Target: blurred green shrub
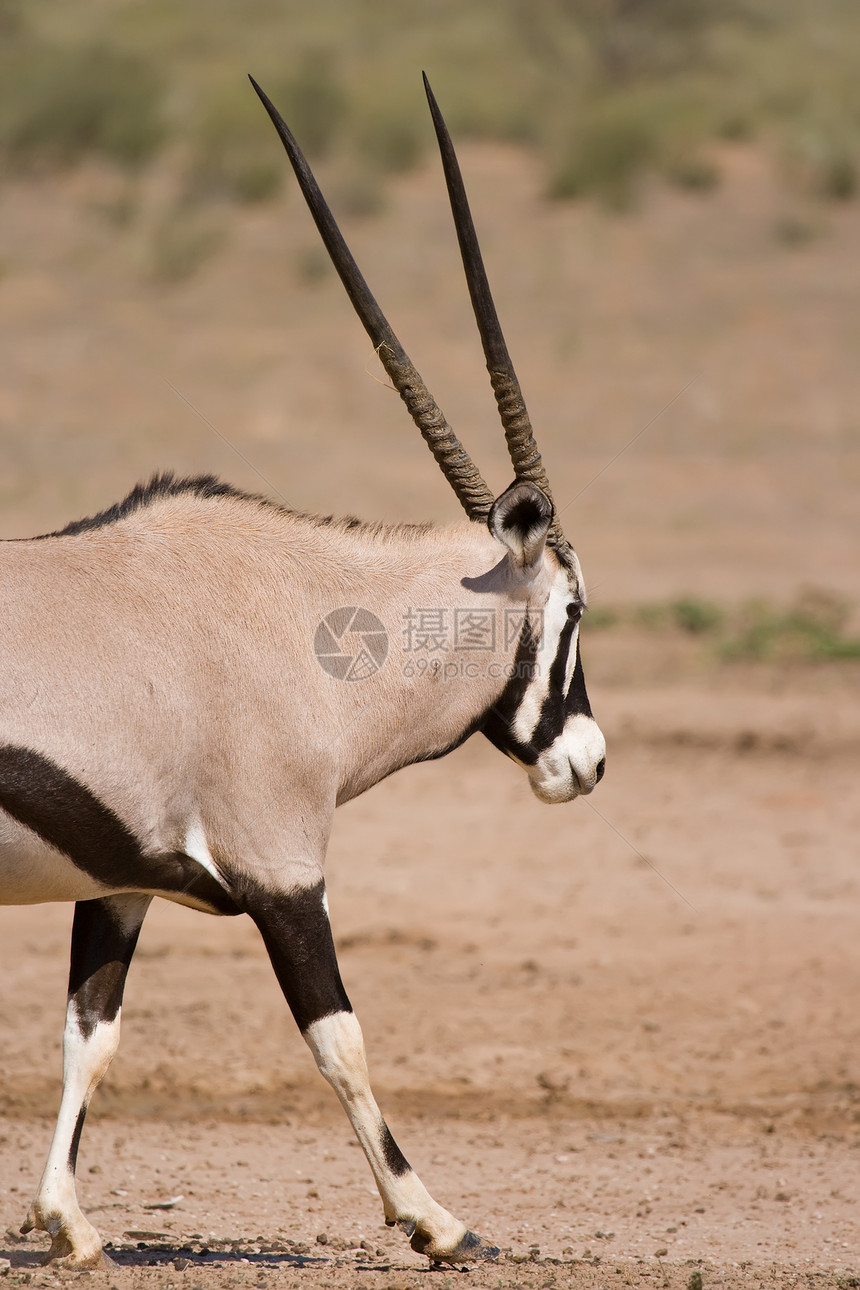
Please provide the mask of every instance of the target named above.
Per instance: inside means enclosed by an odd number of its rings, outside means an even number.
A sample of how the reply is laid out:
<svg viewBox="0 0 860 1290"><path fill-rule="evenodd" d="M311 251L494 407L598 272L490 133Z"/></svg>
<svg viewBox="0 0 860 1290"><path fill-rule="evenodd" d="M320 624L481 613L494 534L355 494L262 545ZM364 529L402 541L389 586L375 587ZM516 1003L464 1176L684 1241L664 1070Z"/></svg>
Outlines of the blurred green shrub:
<svg viewBox="0 0 860 1290"><path fill-rule="evenodd" d="M54 166L75 163L86 153L99 152L124 165L139 165L152 155L164 138L161 80L150 65L101 41L70 48L46 42L28 43L16 50L14 40L4 43L0 61L0 149L18 167L46 164Z"/></svg>
<svg viewBox="0 0 860 1290"><path fill-rule="evenodd" d="M284 166L272 139L263 128L265 122L255 95L248 93L244 84L224 85L217 81L208 86L198 105L189 128L190 157L185 172L184 197L192 202L218 197L249 203L266 200L276 194L284 178Z"/></svg>
<svg viewBox="0 0 860 1290"><path fill-rule="evenodd" d="M665 168L666 177L677 187L691 191L705 192L715 187L719 182L720 176L718 167L712 159L699 154L688 154L670 158Z"/></svg>
<svg viewBox="0 0 860 1290"><path fill-rule="evenodd" d="M700 635L716 631L721 627L724 619L724 612L714 604L696 597L688 596L675 600L670 607L674 621L678 627L691 634Z"/></svg>
<svg viewBox="0 0 860 1290"><path fill-rule="evenodd" d="M169 141L188 165L188 194L252 203L273 196L287 171L243 74L252 70L284 113L311 160L323 158L354 192L414 164L433 141L418 77L426 65L454 134L522 142L538 149L546 161L549 192L560 198L594 195L618 210L630 205L647 173L689 190L705 192L720 181L715 144L755 138L782 160L786 185L826 200L850 200L860 187L860 9L856 0L469 0L360 0L252 0L244 7L187 0L182 6L127 0L104 5L91 0L0 0L0 152L15 166L68 164L94 151L126 165L141 165Z"/></svg>
<svg viewBox="0 0 860 1290"><path fill-rule="evenodd" d="M279 107L308 157L312 160L322 157L330 151L348 112L348 106L344 89L335 71L333 54L315 50L303 58L300 66L292 76L286 78L277 88Z"/></svg>
<svg viewBox="0 0 860 1290"><path fill-rule="evenodd" d="M793 248L802 248L821 235L822 227L820 223L804 215L791 212L778 217L774 224L773 233L777 242L785 246Z"/></svg>
<svg viewBox="0 0 860 1290"><path fill-rule="evenodd" d="M860 660L860 638L849 631L852 616L850 602L824 589L813 588L802 591L791 606L777 606L764 598L756 598L734 607L723 607L697 596L690 595L663 602L654 601L625 609L605 607L589 612L585 630L623 629L629 626L656 632L680 632L697 638L707 647L709 658L725 662L813 663L835 661Z"/></svg>
<svg viewBox="0 0 860 1290"><path fill-rule="evenodd" d="M580 129L550 183L550 194L557 198L576 197L595 192L612 208L619 210L627 209L633 201L636 181L657 153L658 140L654 125L624 102L612 101L598 109Z"/></svg>
<svg viewBox="0 0 860 1290"><path fill-rule="evenodd" d="M588 632L609 630L617 626L620 620L620 615L617 610L606 606L600 605L593 607L589 607L587 618L587 628Z"/></svg>
<svg viewBox="0 0 860 1290"><path fill-rule="evenodd" d="M850 606L841 598L825 592L811 591L801 595L793 607L787 610L774 607L763 600L752 600L742 607L735 629L721 644L722 657L731 660L774 661L779 662L804 661L827 661L860 659L860 639L846 633L846 627L850 614Z"/></svg>

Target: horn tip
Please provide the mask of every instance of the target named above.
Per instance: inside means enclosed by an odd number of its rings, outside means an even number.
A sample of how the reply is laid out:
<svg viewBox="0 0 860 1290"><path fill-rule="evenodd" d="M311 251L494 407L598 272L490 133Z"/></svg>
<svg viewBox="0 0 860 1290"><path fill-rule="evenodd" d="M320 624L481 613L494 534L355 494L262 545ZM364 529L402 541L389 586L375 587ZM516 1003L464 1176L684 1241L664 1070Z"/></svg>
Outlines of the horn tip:
<svg viewBox="0 0 860 1290"><path fill-rule="evenodd" d="M248 73L248 78L252 86L258 97L271 116L274 111L273 105L265 92L256 80L252 74Z"/></svg>
<svg viewBox="0 0 860 1290"><path fill-rule="evenodd" d="M434 118L439 114L438 104L428 78L426 72L422 71L422 77L426 96Z"/></svg>

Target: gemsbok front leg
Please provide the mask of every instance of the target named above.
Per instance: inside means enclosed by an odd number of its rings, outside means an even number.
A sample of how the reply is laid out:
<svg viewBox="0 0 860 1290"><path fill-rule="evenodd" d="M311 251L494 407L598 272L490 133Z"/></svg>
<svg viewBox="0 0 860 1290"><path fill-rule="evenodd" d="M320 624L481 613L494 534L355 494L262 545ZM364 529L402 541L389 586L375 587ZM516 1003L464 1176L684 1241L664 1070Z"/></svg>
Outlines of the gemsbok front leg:
<svg viewBox="0 0 860 1290"><path fill-rule="evenodd" d="M46 1260L61 1258L70 1266L81 1268L96 1266L104 1260L101 1236L80 1210L76 1196L75 1172L78 1149L89 1100L107 1071L119 1042L122 996L128 969L151 897L135 893L76 903L73 925L69 988L63 1047L63 1091L60 1109L48 1159L35 1197L21 1231L25 1233L37 1228L48 1232L53 1240Z"/></svg>
<svg viewBox="0 0 860 1290"><path fill-rule="evenodd" d="M260 892L248 901L248 910L261 932L273 966L291 1010L322 1074L337 1094L370 1165L382 1199L386 1224L399 1226L411 1239L412 1248L434 1261L458 1263L498 1256L498 1249L474 1233L434 1201L396 1144L371 1092L361 1028L353 1012L340 977L330 925L324 882L278 894Z"/></svg>

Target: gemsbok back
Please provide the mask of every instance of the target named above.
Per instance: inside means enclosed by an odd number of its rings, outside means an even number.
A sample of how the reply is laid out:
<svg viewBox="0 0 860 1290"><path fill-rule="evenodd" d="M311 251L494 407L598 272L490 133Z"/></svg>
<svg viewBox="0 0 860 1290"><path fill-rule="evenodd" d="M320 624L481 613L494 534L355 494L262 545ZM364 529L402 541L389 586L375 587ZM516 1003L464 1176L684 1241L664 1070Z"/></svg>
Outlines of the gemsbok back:
<svg viewBox="0 0 860 1290"><path fill-rule="evenodd" d="M75 1199L76 1159L87 1107L118 1046L123 984L152 897L161 897L216 915L250 914L262 937L289 1007L320 1069L341 1101L375 1178L388 1225L398 1225L429 1260L456 1263L497 1256L498 1250L433 1200L390 1134L370 1089L361 1031L340 978L329 921L323 866L334 810L403 766L444 755L478 731L525 769L536 796L552 804L590 793L603 774L605 746L588 701L577 639L586 598L579 563L555 516L550 488L493 304L453 146L431 91L427 90L471 298L516 480L496 499L445 420L363 280L299 147L271 102L253 83L284 145L329 254L390 379L464 508L467 519L450 527L390 526L307 516L205 477L181 479L162 473L104 512L37 538L0 543L0 902L75 901L61 1103L47 1164L22 1230L43 1229L53 1238L48 1256L82 1268L103 1260L102 1241Z"/></svg>

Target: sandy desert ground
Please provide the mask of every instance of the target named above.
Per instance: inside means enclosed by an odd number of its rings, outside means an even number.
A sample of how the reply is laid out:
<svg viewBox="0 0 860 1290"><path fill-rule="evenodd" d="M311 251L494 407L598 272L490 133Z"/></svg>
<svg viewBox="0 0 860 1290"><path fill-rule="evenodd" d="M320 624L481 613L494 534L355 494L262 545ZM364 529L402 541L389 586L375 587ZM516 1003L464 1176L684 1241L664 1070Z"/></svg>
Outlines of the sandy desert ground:
<svg viewBox="0 0 860 1290"><path fill-rule="evenodd" d="M533 799L522 775L478 736L446 760L405 771L340 812L328 863L332 914L345 980L364 1027L377 1096L403 1148L437 1198L502 1247L501 1262L468 1273L472 1286L699 1286L860 1285L860 950L858 665L720 664L653 631L585 631L583 648L594 709L608 737L608 774L590 800L548 809ZM786 604L812 586L860 603L859 212L852 206L812 214L815 235L798 247L774 233L793 211L754 149L725 151L726 183L710 198L653 191L639 212L614 220L587 206L546 206L531 162L513 149L473 146L462 156L501 310L557 495L598 606L645 604L687 592L730 604L755 594ZM451 518L454 504L374 363L335 281L318 275L312 230L294 195L273 208L227 217L224 248L188 283L153 282L146 269L146 221L165 198L156 185L142 193L140 218L119 232L103 214L117 197L114 177L91 169L0 190L0 529L5 537L40 531L114 501L155 467L217 472L248 488L268 487L301 508L397 519ZM79 1163L81 1203L110 1240L114 1267L91 1278L109 1286L403 1287L454 1285L458 1272L432 1273L383 1222L369 1173L292 1023L253 927L162 905L150 915L129 980L121 1051L91 1111ZM38 1266L45 1239L15 1236L38 1178L58 1097L69 908L0 911L0 1236L0 1277L53 1287L72 1274ZM496 487L508 480L436 169L399 180L382 217L350 224L350 241L409 350ZM580 495L580 490L646 425L644 435Z"/></svg>

